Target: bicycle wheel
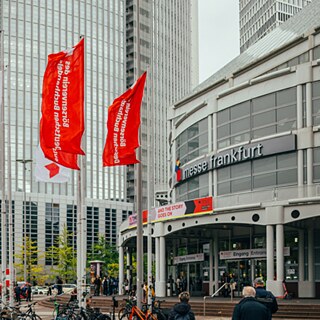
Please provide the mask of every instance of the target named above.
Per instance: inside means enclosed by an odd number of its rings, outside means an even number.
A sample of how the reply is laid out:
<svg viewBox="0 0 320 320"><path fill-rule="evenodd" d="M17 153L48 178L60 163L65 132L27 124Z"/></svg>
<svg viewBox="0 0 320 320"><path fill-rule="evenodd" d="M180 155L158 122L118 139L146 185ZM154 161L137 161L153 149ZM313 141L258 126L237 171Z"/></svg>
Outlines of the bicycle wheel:
<svg viewBox="0 0 320 320"><path fill-rule="evenodd" d="M95 319L100 320L111 320L111 317L109 315L103 314L101 314Z"/></svg>
<svg viewBox="0 0 320 320"><path fill-rule="evenodd" d="M29 315L30 319L35 320L42 320L42 319L39 315L35 314L31 314L33 315Z"/></svg>
<svg viewBox="0 0 320 320"><path fill-rule="evenodd" d="M130 313L128 313L125 309L120 316L118 313L118 319L121 320L129 320ZM121 309L119 312L120 314Z"/></svg>
<svg viewBox="0 0 320 320"><path fill-rule="evenodd" d="M125 313L121 316L120 320L137 320L139 319L138 316L134 315L131 317L131 313Z"/></svg>
<svg viewBox="0 0 320 320"><path fill-rule="evenodd" d="M160 320L167 320L167 316L161 311L157 311L156 316L157 314L157 319Z"/></svg>
<svg viewBox="0 0 320 320"><path fill-rule="evenodd" d="M124 307L122 308L118 311L118 319L121 319L122 315L126 313L126 308Z"/></svg>

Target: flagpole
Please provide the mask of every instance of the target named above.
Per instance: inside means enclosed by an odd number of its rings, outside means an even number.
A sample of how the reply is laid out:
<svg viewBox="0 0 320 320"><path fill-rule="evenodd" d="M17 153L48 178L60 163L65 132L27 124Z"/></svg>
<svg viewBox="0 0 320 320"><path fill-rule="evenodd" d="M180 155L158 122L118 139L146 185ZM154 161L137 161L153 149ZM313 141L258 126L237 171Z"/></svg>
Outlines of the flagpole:
<svg viewBox="0 0 320 320"><path fill-rule="evenodd" d="M10 67L8 64L7 69L7 89L8 111L8 127L7 131L8 139L8 155L7 159L8 163L8 209L9 237L9 300L11 306L13 303L13 276L14 272L13 265L13 226L12 203L12 185L11 156L11 112L10 105L11 101L10 72ZM9 52L9 62L10 60L10 50Z"/></svg>
<svg viewBox="0 0 320 320"><path fill-rule="evenodd" d="M152 285L153 287L152 280L152 245L151 222L151 189L152 181L150 173L150 159L151 147L150 138L151 140L150 133L150 116L151 112L150 108L149 97L151 82L149 82L147 93L147 150L147 171L148 193L148 227L147 232L148 230L147 247L147 261L148 283L148 306L149 304L152 312ZM147 73L150 80L151 78L149 71L149 65L147 68Z"/></svg>
<svg viewBox="0 0 320 320"><path fill-rule="evenodd" d="M142 156L141 145L137 151L137 156L140 162L136 164L136 179L137 183L136 202L137 224L136 252L137 266L137 281L136 279L137 286L137 290L136 294L137 298L137 304L140 309L142 305L143 289L143 230L142 207ZM138 78L141 72L140 53L140 21L139 17L140 9L139 0L136 0L136 22L137 50L137 68ZM140 125L139 136L139 141L142 142L141 138L142 136L141 131L141 127Z"/></svg>
<svg viewBox="0 0 320 320"><path fill-rule="evenodd" d="M86 288L86 243L87 239L86 230L86 216L85 193L85 156L77 156L80 161L80 169L78 173L78 191L77 202L78 200L77 209L77 298L79 302L79 307L84 307L85 305L83 294ZM84 93L84 105L85 103L85 91ZM84 83L85 81L85 71L84 73ZM84 56L86 56L85 51L84 47ZM80 35L80 39L84 38ZM84 65L85 63L85 57L84 59ZM85 144L84 142L81 143ZM84 137L85 140L85 134Z"/></svg>
<svg viewBox="0 0 320 320"><path fill-rule="evenodd" d="M1 138L2 136L1 143L1 185L2 183L1 189L2 193L1 198L1 240L2 246L1 259L2 259L1 263L2 275L1 279L2 287L2 293L1 291L2 300L5 301L6 291L5 283L6 275L7 253L7 230L6 207L5 200L6 196L5 191L5 133L4 114L5 116L4 107L4 52L3 54L4 46L4 31L2 30L0 31L1 39Z"/></svg>
<svg viewBox="0 0 320 320"><path fill-rule="evenodd" d="M7 159L8 163L8 219L9 227L8 225L9 239L9 258L8 262L9 272L9 301L10 305L13 305L14 299L13 291L14 285L14 277L13 254L14 250L13 235L13 225L12 202L12 179L11 160L12 162L11 153L11 83L10 79L11 75L10 69L11 53L11 47L9 44L8 49L8 55L7 78L7 97L8 113L7 111L8 123L7 131L8 139L8 149L7 147L8 155ZM8 43L10 43L11 37L11 22L8 25ZM8 6L9 21L11 21L11 5Z"/></svg>

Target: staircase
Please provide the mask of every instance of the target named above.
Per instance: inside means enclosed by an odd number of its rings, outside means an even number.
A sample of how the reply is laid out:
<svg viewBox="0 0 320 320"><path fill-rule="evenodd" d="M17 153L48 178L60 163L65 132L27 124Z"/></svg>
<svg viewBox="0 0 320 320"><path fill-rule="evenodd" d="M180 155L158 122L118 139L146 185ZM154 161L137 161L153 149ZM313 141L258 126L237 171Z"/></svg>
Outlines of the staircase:
<svg viewBox="0 0 320 320"><path fill-rule="evenodd" d="M290 300L278 301L279 308L276 314L273 315L273 319L320 319L320 301L313 299L305 300L297 299ZM238 303L239 299L234 299L233 303L230 300L215 298L206 300L205 307L205 316L211 318L215 317L218 318L231 318L235 304ZM112 301L111 297L100 296L98 297L93 297L92 302L92 308L99 308L102 313L110 313L112 310ZM196 316L204 316L204 299L199 297L200 298L191 298L190 302L192 309ZM168 312L178 300L177 297L166 298L166 300L160 306ZM39 302L40 305L53 308L53 302L48 298ZM57 299L60 303L65 303L69 300L69 296L62 296ZM116 314L121 307L124 297L120 296L116 297L120 305L116 309Z"/></svg>

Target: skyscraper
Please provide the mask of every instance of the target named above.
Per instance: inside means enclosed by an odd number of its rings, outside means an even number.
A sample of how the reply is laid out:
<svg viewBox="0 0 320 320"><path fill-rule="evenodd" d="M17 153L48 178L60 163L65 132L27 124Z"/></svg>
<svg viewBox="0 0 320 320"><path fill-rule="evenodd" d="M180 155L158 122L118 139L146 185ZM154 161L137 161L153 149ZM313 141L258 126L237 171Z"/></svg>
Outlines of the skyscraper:
<svg viewBox="0 0 320 320"><path fill-rule="evenodd" d="M108 105L125 90L125 0L96 1L64 0L37 1L33 0L23 1L13 1L5 0L0 3L0 24L4 34L3 51L5 70L4 94L6 145L6 194L8 194L8 169L11 168L14 230L15 240L15 252L19 251L24 237L27 236L35 242L42 253L53 245L55 240L65 226L71 232L76 232L77 218L77 176L74 171L70 182L62 184L39 183L34 180L34 154L39 141L39 122L40 118L42 82L48 54L61 51L71 47L78 43L80 36L84 36L85 42L85 117L86 131L83 140L86 156L85 167L86 177L84 183L86 187L85 199L87 219L87 242L89 258L93 244L97 241L99 234L104 235L109 243L115 245L117 240L117 227L132 211L132 204L126 201L126 167L102 168L102 154L106 133L106 118ZM8 114L10 113L11 138L8 142ZM9 143L11 148L11 162L8 163L8 149ZM46 257L45 265L51 265L52 261Z"/></svg>
<svg viewBox="0 0 320 320"><path fill-rule="evenodd" d="M309 4L313 0L239 0L240 12L240 51L241 53L247 49L251 45L256 42L272 30L281 24L289 18L298 12L304 7Z"/></svg>
<svg viewBox="0 0 320 320"><path fill-rule="evenodd" d="M168 148L167 125L167 108L186 94L198 83L198 0L177 1L161 0L159 1L140 1L140 52L141 70L149 70L146 86L147 90L142 108L141 144L142 148L142 178L143 182L142 191L142 201L144 210L147 206L147 192L158 195L159 199L166 198L166 191L168 187L167 167L168 163L167 152ZM127 86L130 86L137 77L137 53L136 28L137 24L136 7L136 1L126 0L126 60ZM133 202L136 192L133 166L128 171L128 186L127 199ZM147 175L147 151L151 148L152 163L151 172ZM147 137L148 133L154 135L148 148ZM149 106L151 115L147 116L147 106Z"/></svg>
<svg viewBox="0 0 320 320"><path fill-rule="evenodd" d="M36 243L39 250L44 252L50 248L65 226L70 231L75 233L77 224L77 176L74 171L71 181L63 184L40 183L34 180L34 154L39 141L39 122L41 115L41 100L42 82L48 55L72 47L84 36L85 42L85 119L86 129L83 141L85 153L85 196L88 257L100 233L112 244L117 244L117 226L133 211L134 183L132 171L124 167L102 168L102 153L105 140L107 107L138 77L136 52L135 19L136 1L130 0L87 1L81 0L41 0L13 1L5 0L0 3L0 25L3 32L3 46L4 84L5 139L6 165L5 191L8 195L9 167L12 175L13 224L15 239L15 252L19 251L25 235ZM149 65L149 75L142 114L143 195L146 201L146 156L147 152L146 137L147 128L154 127L154 162L152 166L155 173L154 190L167 190L167 135L166 108L187 93L198 81L197 0L177 1L162 0L155 2L140 1L140 38L142 71ZM147 121L146 104L152 105L153 117ZM46 257L45 264L52 265L53 261Z"/></svg>

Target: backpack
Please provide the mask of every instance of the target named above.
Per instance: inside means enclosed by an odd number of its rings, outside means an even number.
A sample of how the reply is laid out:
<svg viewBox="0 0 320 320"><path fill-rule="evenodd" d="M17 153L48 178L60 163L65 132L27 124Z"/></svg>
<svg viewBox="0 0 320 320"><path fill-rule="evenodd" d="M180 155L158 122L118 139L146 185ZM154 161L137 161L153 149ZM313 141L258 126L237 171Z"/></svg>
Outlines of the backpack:
<svg viewBox="0 0 320 320"><path fill-rule="evenodd" d="M272 314L276 313L278 309L278 307L277 303L275 299L270 292L267 292L266 296L264 297L256 297L256 300L264 305L270 310Z"/></svg>
<svg viewBox="0 0 320 320"><path fill-rule="evenodd" d="M174 320L190 320L190 316L189 313L184 314L184 315L177 313L176 314L174 318Z"/></svg>

